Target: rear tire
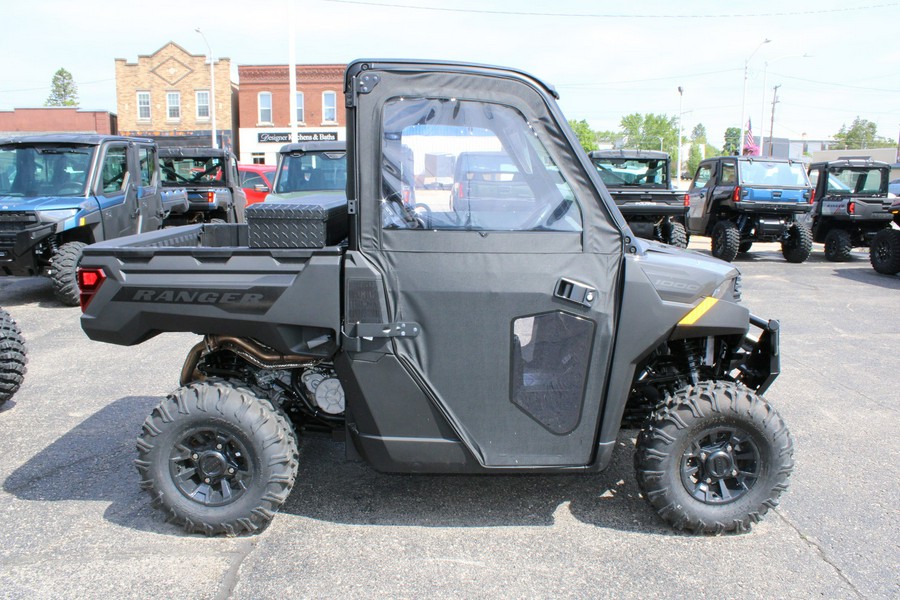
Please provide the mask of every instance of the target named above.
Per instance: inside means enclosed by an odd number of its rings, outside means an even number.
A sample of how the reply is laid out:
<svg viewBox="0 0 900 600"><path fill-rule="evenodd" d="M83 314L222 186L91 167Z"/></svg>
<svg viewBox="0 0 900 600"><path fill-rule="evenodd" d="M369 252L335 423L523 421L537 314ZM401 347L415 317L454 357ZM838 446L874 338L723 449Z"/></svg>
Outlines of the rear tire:
<svg viewBox="0 0 900 600"><path fill-rule="evenodd" d="M135 463L142 479L141 486L153 497L153 504L166 512L169 520L184 527L187 532L234 535L257 532L268 524L289 495L298 471L298 455L296 435L286 418L267 400L256 396L248 389L218 379L188 384L175 391L160 403L146 420L137 442L138 458Z"/></svg>
<svg viewBox="0 0 900 600"><path fill-rule="evenodd" d="M812 233L808 226L795 222L789 226L786 238L781 242L782 248L782 254L787 261L793 263L801 263L807 260L811 252L812 248L813 238Z"/></svg>
<svg viewBox="0 0 900 600"><path fill-rule="evenodd" d="M7 311L0 309L0 407L17 392L23 381L26 370L26 354L24 342L20 329Z"/></svg>
<svg viewBox="0 0 900 600"><path fill-rule="evenodd" d="M685 386L673 394L652 414L646 427L638 436L635 464L638 483L643 495L665 522L678 530L707 534L748 531L769 509L775 507L781 494L787 489L788 478L793 468L793 440L782 419L766 401L747 388L737 383L719 381Z"/></svg>
<svg viewBox="0 0 900 600"><path fill-rule="evenodd" d="M82 258L83 250L86 244L79 242L70 242L62 245L50 261L50 277L56 298L63 304L67 306L78 306L80 293L77 283L76 272Z"/></svg>
<svg viewBox="0 0 900 600"><path fill-rule="evenodd" d="M720 220L713 227L711 239L711 251L713 256L722 260L729 262L733 261L737 255L740 243L740 233L733 222L726 220Z"/></svg>
<svg viewBox="0 0 900 600"><path fill-rule="evenodd" d="M888 275L894 275L900 272L900 231L892 229L884 229L875 235L870 245L870 261L872 266L877 272Z"/></svg>
<svg viewBox="0 0 900 600"><path fill-rule="evenodd" d="M833 262L841 262L846 261L850 258L852 247L852 242L850 233L845 230L836 228L830 230L826 235L824 242L824 247L826 259Z"/></svg>
<svg viewBox="0 0 900 600"><path fill-rule="evenodd" d="M665 243L674 247L681 248L687 248L688 243L686 231L684 225L676 221L669 221L663 224L663 233L665 237Z"/></svg>

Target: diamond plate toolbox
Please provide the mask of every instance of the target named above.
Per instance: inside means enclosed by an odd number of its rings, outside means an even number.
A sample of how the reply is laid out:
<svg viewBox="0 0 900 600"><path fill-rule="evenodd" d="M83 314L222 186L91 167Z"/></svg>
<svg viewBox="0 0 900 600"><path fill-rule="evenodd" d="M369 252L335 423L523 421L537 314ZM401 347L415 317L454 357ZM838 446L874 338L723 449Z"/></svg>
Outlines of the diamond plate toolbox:
<svg viewBox="0 0 900 600"><path fill-rule="evenodd" d="M348 236L347 202L344 196L328 195L313 195L289 202L265 202L253 204L246 209L249 247L254 248L320 248L338 244Z"/></svg>

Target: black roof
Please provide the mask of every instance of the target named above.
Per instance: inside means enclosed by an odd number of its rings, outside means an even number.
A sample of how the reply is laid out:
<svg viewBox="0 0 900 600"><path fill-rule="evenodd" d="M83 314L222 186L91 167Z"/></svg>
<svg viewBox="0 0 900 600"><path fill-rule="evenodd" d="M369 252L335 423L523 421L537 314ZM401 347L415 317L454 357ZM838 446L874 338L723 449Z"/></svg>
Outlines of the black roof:
<svg viewBox="0 0 900 600"><path fill-rule="evenodd" d="M226 157L232 155L229 151L220 148L204 147L163 146L159 148L159 157L180 157L195 158L218 157Z"/></svg>
<svg viewBox="0 0 900 600"><path fill-rule="evenodd" d="M55 133L53 134L37 134L0 138L0 144L4 145L11 144L23 144L28 145L41 143L58 144L98 145L106 141L117 141L149 143L153 143L153 139L97 134L87 134Z"/></svg>
<svg viewBox="0 0 900 600"><path fill-rule="evenodd" d="M609 149L607 150L596 150L589 153L590 158L621 158L625 159L634 158L665 159L669 159L669 154L665 152L649 150L631 149Z"/></svg>
<svg viewBox="0 0 900 600"><path fill-rule="evenodd" d="M873 160L867 157L860 157L858 158L844 158L828 161L821 161L810 165L811 168L819 168L824 165L828 168L880 168L891 168L890 164L884 162Z"/></svg>
<svg viewBox="0 0 900 600"><path fill-rule="evenodd" d="M320 141L318 142L305 142L286 144L278 151L282 154L288 154L296 152L302 153L315 152L346 152L346 141Z"/></svg>

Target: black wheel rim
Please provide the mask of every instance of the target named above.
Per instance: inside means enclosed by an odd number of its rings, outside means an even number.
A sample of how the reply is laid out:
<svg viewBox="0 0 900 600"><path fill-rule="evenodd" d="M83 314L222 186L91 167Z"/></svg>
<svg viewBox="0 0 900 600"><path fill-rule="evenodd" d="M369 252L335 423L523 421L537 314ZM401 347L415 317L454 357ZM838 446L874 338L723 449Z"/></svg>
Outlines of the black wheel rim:
<svg viewBox="0 0 900 600"><path fill-rule="evenodd" d="M890 249L888 243L881 240L875 241L875 246L873 254L878 262L885 262L889 259L890 255Z"/></svg>
<svg viewBox="0 0 900 600"><path fill-rule="evenodd" d="M724 228L719 227L714 230L713 234L713 238L714 254L718 256L719 255L723 254L725 242L725 232Z"/></svg>
<svg viewBox="0 0 900 600"><path fill-rule="evenodd" d="M708 504L724 504L735 501L750 491L760 476L761 464L759 448L749 434L735 427L719 427L701 432L685 450L681 460L681 478L686 489L695 499Z"/></svg>
<svg viewBox="0 0 900 600"><path fill-rule="evenodd" d="M250 455L245 444L231 432L217 427L193 428L184 433L174 446L170 455L170 471L175 487L188 498L205 506L222 506L232 503L242 496L251 485L255 474Z"/></svg>

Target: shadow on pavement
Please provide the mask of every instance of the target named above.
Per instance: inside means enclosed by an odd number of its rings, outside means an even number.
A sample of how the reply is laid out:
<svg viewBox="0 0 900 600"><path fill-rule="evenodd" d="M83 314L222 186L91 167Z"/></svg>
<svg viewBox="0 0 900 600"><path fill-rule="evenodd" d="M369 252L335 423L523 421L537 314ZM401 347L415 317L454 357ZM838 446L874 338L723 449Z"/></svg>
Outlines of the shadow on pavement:
<svg viewBox="0 0 900 600"><path fill-rule="evenodd" d="M603 473L587 475L501 475L486 476L381 474L364 463L344 460L344 443L308 436L301 442L299 475L292 492L281 513L343 524L430 526L439 527L548 526L554 523L554 514L565 502L573 516L582 522L602 527L667 535L672 533L639 495L632 468L633 432L622 432L612 465ZM184 535L181 529L165 522L161 512L151 509L148 496L138 488L139 477L133 465L136 437L143 422L159 397L125 397L109 404L28 460L3 482L3 490L26 501L102 501L110 503L103 517L122 527L165 534Z"/></svg>
<svg viewBox="0 0 900 600"><path fill-rule="evenodd" d="M3 277L0 286L0 306L17 306L29 304L36 304L41 307L54 308L63 308L62 304L55 298L50 280L46 277L36 276L32 277Z"/></svg>
<svg viewBox="0 0 900 600"><path fill-rule="evenodd" d="M841 268L835 267L835 274L839 277L850 280L878 286L888 289L900 289L900 275L886 275L876 272L873 268L865 269Z"/></svg>

